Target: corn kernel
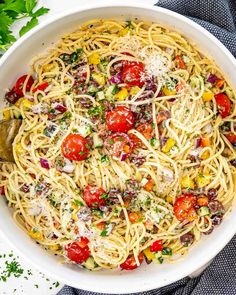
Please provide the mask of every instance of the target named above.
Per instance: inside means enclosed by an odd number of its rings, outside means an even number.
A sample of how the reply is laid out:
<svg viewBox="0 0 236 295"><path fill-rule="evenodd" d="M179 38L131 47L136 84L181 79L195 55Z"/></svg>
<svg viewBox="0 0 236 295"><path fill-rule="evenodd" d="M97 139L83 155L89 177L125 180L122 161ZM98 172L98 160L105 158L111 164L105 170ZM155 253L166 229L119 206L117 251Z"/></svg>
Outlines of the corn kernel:
<svg viewBox="0 0 236 295"><path fill-rule="evenodd" d="M55 245L51 245L50 244L49 249L53 251L56 251L61 247L57 244L53 244Z"/></svg>
<svg viewBox="0 0 236 295"><path fill-rule="evenodd" d="M94 73L93 72L92 77L99 85L104 86L106 82L106 80L104 76L104 75L98 73Z"/></svg>
<svg viewBox="0 0 236 295"><path fill-rule="evenodd" d="M182 178L181 182L181 186L184 188L194 189L194 181L188 176L186 176Z"/></svg>
<svg viewBox="0 0 236 295"><path fill-rule="evenodd" d="M171 149L176 143L177 142L173 139L171 138L170 137L162 148L162 152L167 153L171 150Z"/></svg>
<svg viewBox="0 0 236 295"><path fill-rule="evenodd" d="M22 101L26 98L22 97L18 99L15 104L16 107L20 108L20 106L22 102Z"/></svg>
<svg viewBox="0 0 236 295"><path fill-rule="evenodd" d="M154 253L151 252L149 247L147 248L143 251L143 252L146 257L148 260L152 260L156 258L155 257Z"/></svg>
<svg viewBox="0 0 236 295"><path fill-rule="evenodd" d="M210 153L209 150L207 150L203 152L200 157L202 160L205 160L209 158L210 157Z"/></svg>
<svg viewBox="0 0 236 295"><path fill-rule="evenodd" d="M10 120L11 118L11 114L10 110L4 110L2 114L3 114L3 119L6 120Z"/></svg>
<svg viewBox="0 0 236 295"><path fill-rule="evenodd" d="M214 93L210 92L204 92L202 96L203 101L207 102L205 101L211 101L213 99L214 95Z"/></svg>
<svg viewBox="0 0 236 295"><path fill-rule="evenodd" d="M16 154L23 154L25 151L21 143L20 142L16 144L15 147Z"/></svg>
<svg viewBox="0 0 236 295"><path fill-rule="evenodd" d="M125 100L128 96L128 90L126 88L122 88L115 96L115 99L119 101Z"/></svg>
<svg viewBox="0 0 236 295"><path fill-rule="evenodd" d="M47 64L43 66L43 70L44 72L48 72L52 70L54 67L54 65L52 64Z"/></svg>
<svg viewBox="0 0 236 295"><path fill-rule="evenodd" d="M91 54L88 58L89 64L93 64L96 65L100 63L100 55L98 53L95 53Z"/></svg>
<svg viewBox="0 0 236 295"><path fill-rule="evenodd" d="M165 96L176 95L176 93L177 93L175 89L172 90L168 89L169 88L165 86L163 89L163 91L165 95Z"/></svg>
<svg viewBox="0 0 236 295"><path fill-rule="evenodd" d="M197 187L200 188L201 188L208 185L211 181L211 175L208 173L204 173L206 174L198 174L196 178Z"/></svg>
<svg viewBox="0 0 236 295"><path fill-rule="evenodd" d="M129 30L128 28L124 28L122 29L118 32L118 36L124 36L128 34Z"/></svg>
<svg viewBox="0 0 236 295"><path fill-rule="evenodd" d="M34 239L38 240L42 240L43 238L43 234L39 231L34 231L32 229L29 233L30 237L32 237Z"/></svg>
<svg viewBox="0 0 236 295"><path fill-rule="evenodd" d="M130 91L130 95L135 95L139 92L141 88L137 86L133 86L135 87L132 87Z"/></svg>

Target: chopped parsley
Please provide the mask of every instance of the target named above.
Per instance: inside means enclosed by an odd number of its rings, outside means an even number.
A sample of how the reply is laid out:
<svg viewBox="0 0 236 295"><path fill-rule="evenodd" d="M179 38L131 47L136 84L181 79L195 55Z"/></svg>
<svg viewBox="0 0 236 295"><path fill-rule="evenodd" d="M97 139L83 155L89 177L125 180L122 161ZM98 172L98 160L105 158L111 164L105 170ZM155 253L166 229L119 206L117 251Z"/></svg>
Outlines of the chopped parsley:
<svg viewBox="0 0 236 295"><path fill-rule="evenodd" d="M114 85L114 87L112 91L112 95L114 95L118 93L119 91L119 87L116 85Z"/></svg>
<svg viewBox="0 0 236 295"><path fill-rule="evenodd" d="M172 256L172 249L167 247L165 247L164 249L163 247L162 254L168 256Z"/></svg>
<svg viewBox="0 0 236 295"><path fill-rule="evenodd" d="M129 20L127 21L126 22L125 28L134 29L134 27L132 23L133 22Z"/></svg>
<svg viewBox="0 0 236 295"><path fill-rule="evenodd" d="M73 200L74 204L75 204L79 206L84 206L83 202L79 200L75 199Z"/></svg>
<svg viewBox="0 0 236 295"><path fill-rule="evenodd" d="M100 235L103 237L107 236L107 230L105 229L103 229Z"/></svg>
<svg viewBox="0 0 236 295"><path fill-rule="evenodd" d="M107 155L103 155L102 157L101 155L101 161L102 163L107 162L109 162L109 157Z"/></svg>
<svg viewBox="0 0 236 295"><path fill-rule="evenodd" d="M90 108L89 107L88 114L92 116L97 116L102 117L104 109L102 106L99 106Z"/></svg>
<svg viewBox="0 0 236 295"><path fill-rule="evenodd" d="M66 112L62 115L64 116L60 119L60 122L64 122L65 120L73 118L72 117L72 113L70 112Z"/></svg>
<svg viewBox="0 0 236 295"><path fill-rule="evenodd" d="M11 262L5 261L5 268L0 274L0 280L6 282L9 277L13 276L17 278L21 276L22 275L24 271L21 267L19 263L14 259Z"/></svg>
<svg viewBox="0 0 236 295"><path fill-rule="evenodd" d="M100 198L105 199L107 199L109 197L107 193L105 193L101 195Z"/></svg>

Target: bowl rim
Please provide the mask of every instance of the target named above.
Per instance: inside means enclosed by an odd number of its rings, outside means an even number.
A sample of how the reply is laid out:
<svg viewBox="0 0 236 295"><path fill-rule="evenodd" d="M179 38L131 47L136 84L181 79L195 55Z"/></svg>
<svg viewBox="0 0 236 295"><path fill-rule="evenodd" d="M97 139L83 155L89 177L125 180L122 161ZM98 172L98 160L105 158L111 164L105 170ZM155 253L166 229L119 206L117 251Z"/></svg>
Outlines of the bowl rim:
<svg viewBox="0 0 236 295"><path fill-rule="evenodd" d="M215 257L226 245L231 239L236 232L236 228L227 231L218 245L214 245L214 251L208 251L207 255L198 260L196 264L177 273L175 277L170 277L160 283L158 280L153 280L153 283L148 286L136 285L128 286L125 283L118 291L109 287L94 286L88 282L80 281L78 286L76 283L64 278L58 274L52 273L48 270L43 268L43 266L38 264L30 259L27 255L26 251L24 252L17 248L17 247L4 231L0 228L0 233L3 238L10 246L13 249L30 264L37 269L46 274L46 275L75 288L83 289L87 291L96 292L118 294L136 293L151 290L165 286L175 282L189 275L202 267ZM28 39L39 31L44 29L51 24L65 17L82 12L104 8L104 9L109 8L122 7L144 9L163 13L180 21L196 29L218 47L220 48L236 68L236 60L230 52L220 41L204 28L188 18L168 9L149 4L145 4L133 1L129 4L125 3L124 0L120 1L115 0L108 4L104 2L97 4L89 4L83 5L80 9L79 7L75 9L72 8L60 13L53 15L38 25L15 42L1 58L0 61L0 69L8 59L17 49L21 45Z"/></svg>

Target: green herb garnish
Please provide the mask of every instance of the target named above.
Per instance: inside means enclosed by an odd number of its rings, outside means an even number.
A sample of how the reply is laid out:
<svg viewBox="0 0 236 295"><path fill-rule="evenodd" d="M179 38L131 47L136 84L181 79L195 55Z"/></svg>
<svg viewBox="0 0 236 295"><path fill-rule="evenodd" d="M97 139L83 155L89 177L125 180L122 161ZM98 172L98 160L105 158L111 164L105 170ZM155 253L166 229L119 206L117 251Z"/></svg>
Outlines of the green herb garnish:
<svg viewBox="0 0 236 295"><path fill-rule="evenodd" d="M163 255L172 256L172 249L167 247L165 247L164 249L163 247L162 253Z"/></svg>

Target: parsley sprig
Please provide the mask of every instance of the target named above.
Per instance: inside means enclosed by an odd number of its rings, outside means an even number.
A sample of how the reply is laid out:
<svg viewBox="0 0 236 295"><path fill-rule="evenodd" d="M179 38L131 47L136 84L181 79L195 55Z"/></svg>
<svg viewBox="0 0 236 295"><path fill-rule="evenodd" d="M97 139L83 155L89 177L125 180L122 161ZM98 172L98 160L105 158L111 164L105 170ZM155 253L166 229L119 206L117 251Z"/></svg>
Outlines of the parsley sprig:
<svg viewBox="0 0 236 295"><path fill-rule="evenodd" d="M4 51L16 41L16 39L12 32L11 27L14 23L21 19L25 18L29 19L27 23L21 28L19 32L19 36L23 35L38 24L38 17L39 17L47 13L50 9L43 7L41 7L36 10L37 0L4 0L0 2L0 51Z"/></svg>

